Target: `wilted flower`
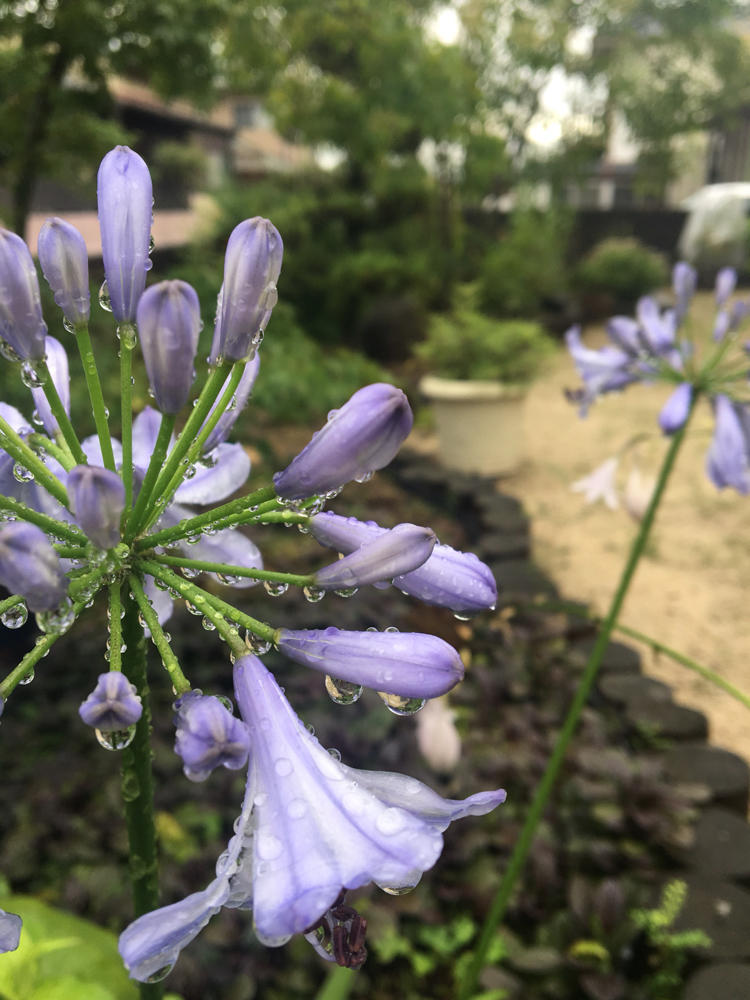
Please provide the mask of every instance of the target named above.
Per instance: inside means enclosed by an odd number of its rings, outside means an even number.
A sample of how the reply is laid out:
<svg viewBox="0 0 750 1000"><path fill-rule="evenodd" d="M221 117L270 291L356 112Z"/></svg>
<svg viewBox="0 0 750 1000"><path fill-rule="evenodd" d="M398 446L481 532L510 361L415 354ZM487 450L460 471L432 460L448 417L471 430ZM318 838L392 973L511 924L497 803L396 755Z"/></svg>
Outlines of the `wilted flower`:
<svg viewBox="0 0 750 1000"><path fill-rule="evenodd" d="M75 466L67 475L67 487L71 503L71 509L78 524L90 540L100 549L110 549L117 545L120 540L120 522L125 504L125 490L122 480L116 473L98 466L86 464Z"/></svg>
<svg viewBox="0 0 750 1000"><path fill-rule="evenodd" d="M618 457L611 457L595 469L588 475L578 480L571 485L571 489L575 492L583 492L585 503L590 504L601 500L612 510L617 510L619 502L616 486L616 478L619 462Z"/></svg>
<svg viewBox="0 0 750 1000"><path fill-rule="evenodd" d="M99 675L96 687L79 708L79 714L84 723L103 732L124 730L138 722L142 714L142 702L134 687L123 673L114 670Z"/></svg>
<svg viewBox="0 0 750 1000"><path fill-rule="evenodd" d="M49 611L58 607L67 593L67 581L60 559L43 531L34 524L17 521L3 526L0 530L0 581L11 593L23 595L30 610L37 612Z"/></svg>
<svg viewBox="0 0 750 1000"><path fill-rule="evenodd" d="M450 774L457 768L461 755L461 739L455 724L455 713L450 707L446 698L437 698L428 702L417 716L416 731L417 745L421 754L432 770L442 774Z"/></svg>
<svg viewBox="0 0 750 1000"><path fill-rule="evenodd" d="M329 589L357 587L373 583L391 580L422 565L432 553L437 540L431 529L411 524L401 524L367 541L340 560L316 572L315 577L316 586Z"/></svg>
<svg viewBox="0 0 750 1000"><path fill-rule="evenodd" d="M216 767L221 766L234 770L241 768L246 764L250 748L250 738L246 725L231 713L217 697L203 695L199 692L192 691L180 698L176 705L175 723L176 727L175 751L183 760L185 776L194 781L204 781Z"/></svg>
<svg viewBox="0 0 750 1000"><path fill-rule="evenodd" d="M42 225L38 239L38 256L43 273L54 295L55 302L61 309L68 323L74 327L87 324L90 313L90 297L87 250L83 237L76 227L60 218L50 218Z"/></svg>
<svg viewBox="0 0 750 1000"><path fill-rule="evenodd" d="M273 480L278 496L290 499L298 499L337 490L352 479L364 479L373 472L389 464L410 432L414 419L406 397L402 391L387 383L375 383L359 390L338 410L332 411L327 422L283 472L275 473Z"/></svg>
<svg viewBox="0 0 750 1000"><path fill-rule="evenodd" d="M40 360L44 358L45 339L47 328L42 315L41 302L37 274L29 249L20 237L9 231L0 228L0 337L19 358L25 360Z"/></svg>
<svg viewBox="0 0 750 1000"><path fill-rule="evenodd" d="M637 521L642 520L650 504L657 483L653 476L643 474L637 465L633 464L627 478L623 495L624 506L628 513Z"/></svg>
<svg viewBox="0 0 750 1000"><path fill-rule="evenodd" d="M186 282L174 280L157 283L142 294L137 307L137 323L148 379L157 405L164 414L176 414L187 402L195 375L194 364L201 324L199 299L195 290Z"/></svg>

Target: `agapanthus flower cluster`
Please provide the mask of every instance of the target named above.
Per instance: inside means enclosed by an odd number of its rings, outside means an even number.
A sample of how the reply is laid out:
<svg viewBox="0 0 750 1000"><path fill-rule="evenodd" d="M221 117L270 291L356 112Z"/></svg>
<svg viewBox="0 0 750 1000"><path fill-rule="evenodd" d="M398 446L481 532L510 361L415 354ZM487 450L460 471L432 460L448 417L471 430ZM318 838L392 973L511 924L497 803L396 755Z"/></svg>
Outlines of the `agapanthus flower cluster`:
<svg viewBox="0 0 750 1000"><path fill-rule="evenodd" d="M689 308L697 286L697 274L689 264L680 261L673 270L673 303L663 309L652 295L638 300L635 318L615 315L606 326L611 344L595 350L583 345L580 328L574 326L566 335L568 347L584 385L567 395L579 405L583 417L598 396L623 389L632 383L665 381L672 389L658 416L660 429L669 436L682 429L700 396L707 398L715 418L713 438L707 454L706 471L719 490L729 486L744 494L750 492L750 406L748 350L739 337L741 324L750 311L750 302L732 298L736 285L736 272L726 267L717 274L715 285L716 310L710 337L699 340L690 325ZM614 480L619 460L614 456L574 486L590 500L602 499L613 509L618 503Z"/></svg>
<svg viewBox="0 0 750 1000"><path fill-rule="evenodd" d="M232 500L252 472L246 450L227 441L259 375L261 344L276 298L283 253L282 237L266 218L245 219L230 235L207 368L196 392L196 361L201 325L198 296L183 280L149 285L152 190L147 165L133 150L120 146L105 156L98 173L98 200L105 276L99 302L114 318L112 340L95 344L96 352L119 352L121 371L120 439L113 438L87 325L91 308L85 243L74 227L59 218L47 221L39 237L39 263L63 314L61 340L47 334L36 272L29 248L13 233L0 231L0 346L8 364L19 365L35 411L31 423L16 409L0 402L0 581L11 593L0 605L3 624L18 628L32 610L42 635L0 686L0 709L19 684L27 684L41 658L103 592L108 604L107 671L95 670L78 715L105 748L118 751L149 736L148 691L138 677L138 652L122 639L135 618L158 652L174 695L175 750L190 781L207 781L215 768L248 769L246 791L231 839L206 889L138 917L121 936L120 950L131 977L143 982L164 978L189 940L223 907L249 909L258 938L271 947L304 933L322 957L354 968L363 962L365 922L343 899L343 893L372 882L391 892L412 888L441 853L442 833L454 818L487 813L505 798L502 790L477 793L461 801L444 799L414 779L396 773L355 771L326 750L305 728L260 657L271 648L320 674L333 701L350 705L370 686L395 714L410 715L454 687L464 675L460 656L448 643L430 634L344 630L326 621L318 629L293 629L251 617L218 594L219 585L239 589L262 583L272 597L295 585L313 602L329 591L350 597L359 587L390 586L463 617L495 606L496 586L491 571L475 557L440 544L431 529L407 523L386 527L323 511L327 502L352 480L364 481L392 460L412 427L412 413L403 391L386 383L364 386L339 408L298 455L268 483ZM227 646L239 716L228 699L192 688L162 627L180 600ZM332 552L311 575L265 569L255 539L263 526L296 525ZM81 437L70 422L70 367L65 339L79 351L97 433ZM140 343L154 405L132 414L132 355ZM0 951L17 947L21 919L0 912ZM195 582L200 573L214 580L209 587Z"/></svg>

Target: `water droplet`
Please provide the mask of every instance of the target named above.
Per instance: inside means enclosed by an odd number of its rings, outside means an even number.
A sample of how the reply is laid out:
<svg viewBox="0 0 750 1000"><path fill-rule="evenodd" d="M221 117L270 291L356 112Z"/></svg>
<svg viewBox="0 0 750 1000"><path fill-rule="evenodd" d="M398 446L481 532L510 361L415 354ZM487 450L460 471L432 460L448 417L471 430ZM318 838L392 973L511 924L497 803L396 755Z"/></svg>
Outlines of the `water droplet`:
<svg viewBox="0 0 750 1000"><path fill-rule="evenodd" d="M20 685L25 685L30 684L34 680L35 674L33 667L19 682Z"/></svg>
<svg viewBox="0 0 750 1000"><path fill-rule="evenodd" d="M369 470L360 476L354 478L356 482L362 484L369 482L373 476L373 471Z"/></svg>
<svg viewBox="0 0 750 1000"><path fill-rule="evenodd" d="M112 309L111 300L107 282L105 278L100 288L98 296L100 307L104 310L111 313Z"/></svg>
<svg viewBox="0 0 750 1000"><path fill-rule="evenodd" d="M154 584L156 588L162 591L165 591L169 589L169 585L164 581L159 578L154 578Z"/></svg>
<svg viewBox="0 0 750 1000"><path fill-rule="evenodd" d="M340 762L342 758L341 752L336 748L330 747L327 751L331 757L335 760Z"/></svg>
<svg viewBox="0 0 750 1000"><path fill-rule="evenodd" d="M133 725L123 730L103 731L95 728L95 733L98 743L105 749L111 751L116 751L121 750L129 746L132 742L135 735L136 726Z"/></svg>
<svg viewBox="0 0 750 1000"><path fill-rule="evenodd" d="M233 704L230 698L226 696L222 695L218 695L217 698L220 703L228 710L230 714L233 714L234 708Z"/></svg>
<svg viewBox="0 0 750 1000"><path fill-rule="evenodd" d="M234 586L241 582L243 578L239 576L231 575L229 574L217 573L217 577L218 581L225 585L230 586Z"/></svg>
<svg viewBox="0 0 750 1000"><path fill-rule="evenodd" d="M180 568L181 574L188 579L192 579L200 575L200 570L193 567L184 566Z"/></svg>
<svg viewBox="0 0 750 1000"><path fill-rule="evenodd" d="M72 602L66 596L61 603L58 608L48 612L41 612L36 614L35 619L38 627L43 633L59 635L67 631L71 626L75 620L75 611Z"/></svg>
<svg viewBox="0 0 750 1000"><path fill-rule="evenodd" d="M472 617L471 615L460 613L454 612L453 618L461 622L470 621Z"/></svg>
<svg viewBox="0 0 750 1000"><path fill-rule="evenodd" d="M287 813L290 818L295 819L300 819L307 813L307 804L303 799L297 798L290 801L287 806Z"/></svg>
<svg viewBox="0 0 750 1000"><path fill-rule="evenodd" d="M4 626L10 629L16 629L25 624L28 618L28 611L24 603L20 603L9 608L1 615L0 620Z"/></svg>
<svg viewBox="0 0 750 1000"><path fill-rule="evenodd" d="M407 716L414 715L424 707L427 699L417 698L411 698L387 692L377 692L386 706L393 714L400 716Z"/></svg>
<svg viewBox="0 0 750 1000"><path fill-rule="evenodd" d="M175 963L169 963L156 971L144 980L147 983L156 983L161 981L169 975L173 969Z"/></svg>
<svg viewBox="0 0 750 1000"><path fill-rule="evenodd" d="M122 796L125 801L131 802L138 798L140 791L140 785L137 777L133 772L129 772L123 776L122 787Z"/></svg>
<svg viewBox="0 0 750 1000"><path fill-rule="evenodd" d="M283 582L267 581L269 580L263 582L263 586L270 597L278 597L287 592L289 584Z"/></svg>
<svg viewBox="0 0 750 1000"><path fill-rule="evenodd" d="M154 238L152 233L149 238L148 251L149 256L154 251L155 247L155 243Z"/></svg>
<svg viewBox="0 0 750 1000"><path fill-rule="evenodd" d="M34 474L20 463L15 463L13 467L13 476L16 481L20 483L27 483L34 480Z"/></svg>
<svg viewBox="0 0 750 1000"><path fill-rule="evenodd" d="M202 621L202 625L203 629L210 632L215 630L216 628L215 624L207 617L203 617Z"/></svg>
<svg viewBox="0 0 750 1000"><path fill-rule="evenodd" d="M270 641L262 638L246 630L244 638L245 644L251 652L258 656L263 655L269 651L272 645Z"/></svg>
<svg viewBox="0 0 750 1000"><path fill-rule="evenodd" d="M186 540L187 544L194 545L198 543L201 539L201 533L187 535Z"/></svg>
<svg viewBox="0 0 750 1000"><path fill-rule="evenodd" d="M338 596L344 598L349 598L355 595L358 591L358 587L352 587L348 588L343 588L335 590L334 593Z"/></svg>
<svg viewBox="0 0 750 1000"><path fill-rule="evenodd" d="M363 690L363 686L349 681L326 675L325 680L325 687L328 694L335 703L341 705L349 705L354 703L359 700Z"/></svg>
<svg viewBox="0 0 750 1000"><path fill-rule="evenodd" d="M325 591L321 588L313 586L305 586L303 589L303 593L307 601L311 603L316 603L322 600L325 595Z"/></svg>
<svg viewBox="0 0 750 1000"><path fill-rule="evenodd" d="M382 630L386 633L398 633L399 631L398 627L394 626L389 626Z"/></svg>
<svg viewBox="0 0 750 1000"><path fill-rule="evenodd" d="M21 367L21 379L24 385L28 388L40 388L46 381L46 377L37 371L29 361L24 361Z"/></svg>
<svg viewBox="0 0 750 1000"><path fill-rule="evenodd" d="M186 608L190 614L198 616L202 616L203 612L202 609L195 607L191 602L186 602Z"/></svg>
<svg viewBox="0 0 750 1000"><path fill-rule="evenodd" d="M35 426L40 427L44 427L44 422L38 410L34 409L32 413L32 422Z"/></svg>
<svg viewBox="0 0 750 1000"><path fill-rule="evenodd" d="M194 478L197 472L197 468L194 464L190 464L184 471L184 478L188 480Z"/></svg>
<svg viewBox="0 0 750 1000"><path fill-rule="evenodd" d="M375 821L376 828L385 835L390 836L396 833L404 827L404 819L403 812L399 809L395 807L388 807L378 814Z"/></svg>
<svg viewBox="0 0 750 1000"><path fill-rule="evenodd" d="M398 887L398 888L379 885L379 888L386 893L393 896L401 896L410 893L417 886L412 886Z"/></svg>
<svg viewBox="0 0 750 1000"><path fill-rule="evenodd" d="M128 349L134 349L137 343L137 337L135 329L133 325L129 323L118 324L116 330L116 334L122 346Z"/></svg>
<svg viewBox="0 0 750 1000"><path fill-rule="evenodd" d="M274 767L275 773L280 777L285 777L292 773L293 769L292 762L287 758L282 757L275 760Z"/></svg>

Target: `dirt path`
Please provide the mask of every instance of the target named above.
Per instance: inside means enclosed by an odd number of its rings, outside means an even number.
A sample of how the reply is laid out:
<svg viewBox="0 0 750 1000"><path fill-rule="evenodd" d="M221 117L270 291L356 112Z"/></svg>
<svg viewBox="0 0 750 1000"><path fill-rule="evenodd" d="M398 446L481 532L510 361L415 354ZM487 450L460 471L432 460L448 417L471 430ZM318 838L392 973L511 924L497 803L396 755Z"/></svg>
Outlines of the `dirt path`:
<svg viewBox="0 0 750 1000"><path fill-rule="evenodd" d="M531 517L535 559L568 598L585 600L600 614L606 611L637 526L623 507L613 513L602 504L586 505L581 494L570 491L571 484L617 453L633 437L644 432L653 436L623 455L617 485L624 485L634 458L643 475L654 475L667 446L657 427L656 416L669 391L665 386L637 386L597 401L584 421L564 398L563 389L579 383L568 354L562 350L556 362L534 386L528 397L525 421L528 460L517 473L500 481L501 489L521 499ZM648 550L639 567L620 620L718 671L744 691L750 692L750 499L727 490L719 494L705 475L704 464L713 422L708 404L702 403L694 418L691 435L683 447L656 522ZM646 671L674 686L676 700L703 710L710 720L712 742L750 758L750 712L728 696L668 658L643 649ZM602 334L595 331L584 338L593 346L603 342ZM710 297L704 296L698 312L711 312Z"/></svg>

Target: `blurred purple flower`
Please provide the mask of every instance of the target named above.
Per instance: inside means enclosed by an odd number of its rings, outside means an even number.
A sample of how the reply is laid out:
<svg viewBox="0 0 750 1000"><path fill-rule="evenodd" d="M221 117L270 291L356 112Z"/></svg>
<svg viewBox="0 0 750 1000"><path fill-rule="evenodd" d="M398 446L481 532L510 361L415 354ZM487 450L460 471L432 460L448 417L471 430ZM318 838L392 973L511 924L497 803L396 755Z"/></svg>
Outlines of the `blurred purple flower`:
<svg viewBox="0 0 750 1000"><path fill-rule="evenodd" d="M714 484L720 489L732 487L742 494L750 493L750 411L747 406L733 402L724 395L719 393L714 400L715 422L714 435L707 456L707 473Z"/></svg>
<svg viewBox="0 0 750 1000"><path fill-rule="evenodd" d="M175 751L182 760L184 773L191 781L204 781L216 767L221 766L233 770L240 769L246 764L250 750L250 739L246 724L230 713L217 697L203 695L199 692L192 691L181 697L176 704L175 722L176 726Z"/></svg>
<svg viewBox="0 0 750 1000"><path fill-rule="evenodd" d="M83 237L76 227L62 219L55 217L46 220L39 233L37 246L40 265L54 296L54 301L61 309L68 323L74 327L88 324L90 312L90 295L87 248Z"/></svg>
<svg viewBox="0 0 750 1000"><path fill-rule="evenodd" d="M79 715L86 725L104 732L123 730L138 722L142 714L142 703L136 689L122 672L114 670L99 675L96 686L79 708Z"/></svg>
<svg viewBox="0 0 750 1000"><path fill-rule="evenodd" d="M387 383L374 383L359 390L338 410L331 411L327 422L283 471L275 474L273 478L278 496L289 499L298 499L337 490L352 479L363 479L390 463L411 430L413 416L406 397L402 391Z"/></svg>
<svg viewBox="0 0 750 1000"><path fill-rule="evenodd" d="M33 524L17 521L4 525L0 530L0 583L12 593L23 595L30 610L36 612L51 611L59 606L67 591L67 582L60 559L42 529Z"/></svg>
<svg viewBox="0 0 750 1000"><path fill-rule="evenodd" d="M6 343L20 360L43 360L47 329L42 314L40 293L36 269L27 245L18 235L0 228L0 339Z"/></svg>
<svg viewBox="0 0 750 1000"><path fill-rule="evenodd" d="M14 951L18 948L22 926L22 921L21 917L15 914L0 910L0 954L2 954Z"/></svg>
<svg viewBox="0 0 750 1000"><path fill-rule="evenodd" d="M659 424L663 431L668 434L674 433L684 425L689 415L693 393L692 384L683 381L674 390L664 405L659 415Z"/></svg>

